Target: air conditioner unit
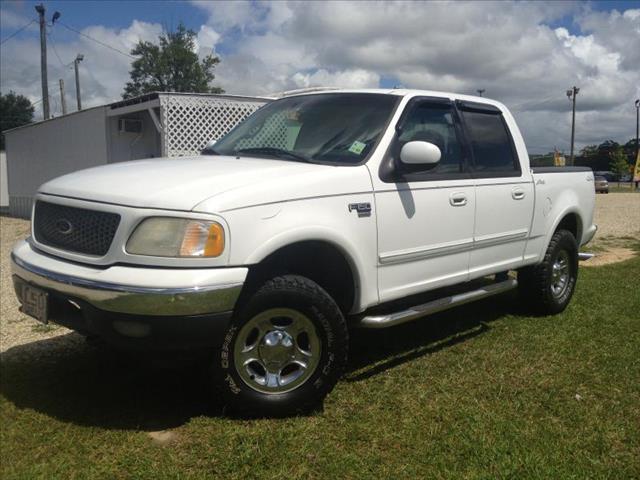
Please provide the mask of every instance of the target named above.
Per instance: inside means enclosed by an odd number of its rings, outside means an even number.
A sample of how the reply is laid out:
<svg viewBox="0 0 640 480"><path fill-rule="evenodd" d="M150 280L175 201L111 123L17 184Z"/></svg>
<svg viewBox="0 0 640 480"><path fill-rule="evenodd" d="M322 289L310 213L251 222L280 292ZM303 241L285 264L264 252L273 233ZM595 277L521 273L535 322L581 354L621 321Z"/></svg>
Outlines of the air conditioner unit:
<svg viewBox="0 0 640 480"><path fill-rule="evenodd" d="M133 133L138 134L142 132L143 128L143 120L139 119L134 119L121 118L119 121L119 133Z"/></svg>

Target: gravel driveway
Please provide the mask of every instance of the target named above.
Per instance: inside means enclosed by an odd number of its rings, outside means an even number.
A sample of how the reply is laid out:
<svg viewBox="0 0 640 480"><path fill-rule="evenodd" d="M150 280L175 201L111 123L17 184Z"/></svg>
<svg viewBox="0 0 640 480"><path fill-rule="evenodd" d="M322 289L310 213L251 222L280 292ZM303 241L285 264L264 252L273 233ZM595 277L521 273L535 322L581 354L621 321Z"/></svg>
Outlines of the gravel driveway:
<svg viewBox="0 0 640 480"><path fill-rule="evenodd" d="M599 237L634 237L640 239L640 193L611 193L609 194L597 194L596 199L595 222L598 226L598 231L596 239Z"/></svg>
<svg viewBox="0 0 640 480"><path fill-rule="evenodd" d="M82 345L84 341L81 336L63 327L52 324L43 325L18 311L19 305L14 293L11 276L10 261L10 252L15 242L29 235L29 225L28 221L1 216L0 221L0 348L1 353L15 346L30 343L34 349L46 349L46 343L38 342L45 339L67 334L62 346Z"/></svg>
<svg viewBox="0 0 640 480"><path fill-rule="evenodd" d="M60 346L77 348L84 345L81 335L73 334L66 328L54 325L42 325L18 311L18 304L13 291L10 268L10 252L13 245L17 240L24 238L29 234L29 225L27 221L0 216L0 229L1 233L0 252L1 257L0 274L0 353L18 345L33 343L33 349L46 348L46 344L37 341L65 334L64 341L56 343ZM608 237L631 237L640 238L640 194L624 193L612 193L607 195L597 195L596 202L595 222L599 227L596 239Z"/></svg>

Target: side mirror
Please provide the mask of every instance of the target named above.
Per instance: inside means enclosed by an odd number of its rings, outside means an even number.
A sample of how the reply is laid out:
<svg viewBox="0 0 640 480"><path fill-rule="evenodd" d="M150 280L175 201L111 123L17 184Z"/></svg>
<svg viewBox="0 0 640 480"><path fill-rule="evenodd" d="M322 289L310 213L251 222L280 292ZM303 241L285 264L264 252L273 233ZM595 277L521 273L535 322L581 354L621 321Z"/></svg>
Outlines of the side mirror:
<svg viewBox="0 0 640 480"><path fill-rule="evenodd" d="M415 165L435 165L441 160L441 152L438 146L432 143L423 141L410 141L403 145L400 154L400 159L404 164Z"/></svg>

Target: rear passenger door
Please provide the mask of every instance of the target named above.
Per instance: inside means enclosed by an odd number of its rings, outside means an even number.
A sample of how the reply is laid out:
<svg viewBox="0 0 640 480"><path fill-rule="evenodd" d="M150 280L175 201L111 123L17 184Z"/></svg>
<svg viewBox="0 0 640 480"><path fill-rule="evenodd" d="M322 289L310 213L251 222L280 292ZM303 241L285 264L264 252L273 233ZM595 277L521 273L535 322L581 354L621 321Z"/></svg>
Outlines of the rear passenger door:
<svg viewBox="0 0 640 480"><path fill-rule="evenodd" d="M512 268L522 261L526 244L530 231L534 201L534 194L531 173L522 169L511 133L500 109L491 105L462 101L458 101L457 105L471 153L471 173L475 181L475 191L476 205L473 248L470 260L470 278L483 276Z"/></svg>

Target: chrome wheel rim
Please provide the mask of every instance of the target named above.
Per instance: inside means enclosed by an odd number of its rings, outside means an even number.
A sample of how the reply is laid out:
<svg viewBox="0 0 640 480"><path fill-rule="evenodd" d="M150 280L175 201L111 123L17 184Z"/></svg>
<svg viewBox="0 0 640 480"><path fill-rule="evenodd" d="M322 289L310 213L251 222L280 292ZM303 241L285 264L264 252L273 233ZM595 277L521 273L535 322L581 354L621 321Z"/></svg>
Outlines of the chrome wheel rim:
<svg viewBox="0 0 640 480"><path fill-rule="evenodd" d="M305 315L297 310L285 308L276 308L263 311L249 320L241 329L234 344L234 362L240 378L251 388L262 393L279 394L291 391L303 384L315 371L320 360L322 346L313 322Z"/></svg>
<svg viewBox="0 0 640 480"><path fill-rule="evenodd" d="M552 266L551 279L551 292L555 298L560 297L565 293L569 285L570 275L569 255L565 250L561 250L557 256Z"/></svg>

